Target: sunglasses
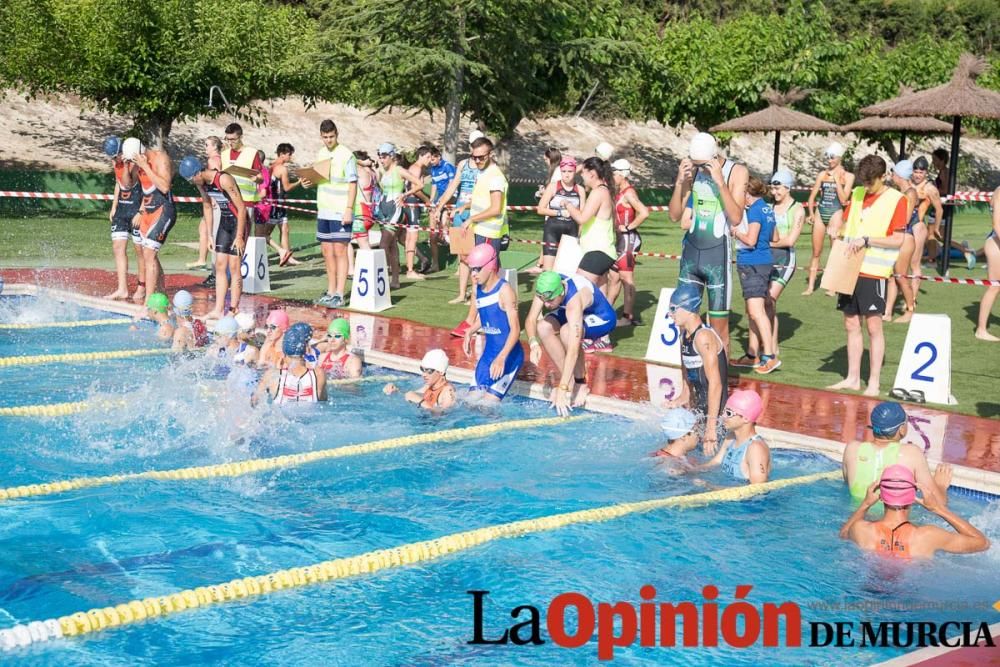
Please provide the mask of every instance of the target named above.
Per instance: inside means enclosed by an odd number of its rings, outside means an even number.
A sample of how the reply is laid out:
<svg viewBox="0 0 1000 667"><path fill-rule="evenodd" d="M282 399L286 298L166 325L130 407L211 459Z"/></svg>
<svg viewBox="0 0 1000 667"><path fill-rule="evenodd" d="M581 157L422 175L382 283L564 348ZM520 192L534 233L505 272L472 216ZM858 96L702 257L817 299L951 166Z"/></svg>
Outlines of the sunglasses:
<svg viewBox="0 0 1000 667"><path fill-rule="evenodd" d="M439 371L435 369L423 367L421 366L420 368L420 372L425 375L434 373Z"/></svg>
<svg viewBox="0 0 1000 667"><path fill-rule="evenodd" d="M380 158L393 157L394 154L390 153L379 153L378 156Z"/></svg>
<svg viewBox="0 0 1000 667"><path fill-rule="evenodd" d="M469 266L470 273L478 273L485 269L487 267L483 266Z"/></svg>
<svg viewBox="0 0 1000 667"><path fill-rule="evenodd" d="M480 156L475 155L471 155L470 158L477 163L485 160L489 157L490 153L485 153L487 154L479 155Z"/></svg>

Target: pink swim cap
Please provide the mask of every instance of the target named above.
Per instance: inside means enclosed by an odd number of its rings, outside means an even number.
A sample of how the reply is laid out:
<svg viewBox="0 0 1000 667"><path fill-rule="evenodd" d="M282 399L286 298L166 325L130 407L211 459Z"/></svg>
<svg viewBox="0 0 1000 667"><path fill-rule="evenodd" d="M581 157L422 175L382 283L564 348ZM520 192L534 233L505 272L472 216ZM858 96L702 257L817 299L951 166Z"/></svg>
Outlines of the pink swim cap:
<svg viewBox="0 0 1000 667"><path fill-rule="evenodd" d="M571 156L563 157L559 164L560 169L565 167L569 167L575 169L577 168L577 162L575 158Z"/></svg>
<svg viewBox="0 0 1000 667"><path fill-rule="evenodd" d="M467 258L467 264L471 269L482 268L490 268L495 270L497 266L497 254L492 245L485 243L474 246Z"/></svg>
<svg viewBox="0 0 1000 667"><path fill-rule="evenodd" d="M275 325L280 331L285 332L289 328L290 324L289 318L285 310L281 309L272 310L268 316L266 322L267 325Z"/></svg>
<svg viewBox="0 0 1000 667"><path fill-rule="evenodd" d="M894 464L885 468L880 479L880 493L882 501L887 505L898 507L905 507L913 504L916 496L916 486L913 472L906 466L899 464Z"/></svg>
<svg viewBox="0 0 1000 667"><path fill-rule="evenodd" d="M732 411L750 422L756 422L763 410L763 404L762 399L758 393L752 390L735 390L730 395L726 403L725 408Z"/></svg>

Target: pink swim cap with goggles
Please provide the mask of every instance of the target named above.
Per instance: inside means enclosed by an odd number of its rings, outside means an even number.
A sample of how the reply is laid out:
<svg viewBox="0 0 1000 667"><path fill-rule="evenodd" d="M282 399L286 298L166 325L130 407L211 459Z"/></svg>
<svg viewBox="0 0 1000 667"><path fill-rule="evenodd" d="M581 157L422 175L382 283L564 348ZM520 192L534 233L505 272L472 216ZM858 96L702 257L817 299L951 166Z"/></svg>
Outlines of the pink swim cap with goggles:
<svg viewBox="0 0 1000 667"><path fill-rule="evenodd" d="M466 262L470 269L489 268L495 270L497 267L497 253L493 246L487 243L475 245L467 257Z"/></svg>
<svg viewBox="0 0 1000 667"><path fill-rule="evenodd" d="M885 468L880 479L880 495L884 504L896 507L905 507L913 504L916 497L916 485L913 472L907 466L895 464Z"/></svg>
<svg viewBox="0 0 1000 667"><path fill-rule="evenodd" d="M289 318L285 310L281 309L276 310L272 310L268 316L266 322L267 325L273 325L283 332L287 331L290 325Z"/></svg>
<svg viewBox="0 0 1000 667"><path fill-rule="evenodd" d="M730 395L726 403L725 408L735 413L750 422L756 422L763 410L763 403L762 399L758 393L752 390L735 390Z"/></svg>

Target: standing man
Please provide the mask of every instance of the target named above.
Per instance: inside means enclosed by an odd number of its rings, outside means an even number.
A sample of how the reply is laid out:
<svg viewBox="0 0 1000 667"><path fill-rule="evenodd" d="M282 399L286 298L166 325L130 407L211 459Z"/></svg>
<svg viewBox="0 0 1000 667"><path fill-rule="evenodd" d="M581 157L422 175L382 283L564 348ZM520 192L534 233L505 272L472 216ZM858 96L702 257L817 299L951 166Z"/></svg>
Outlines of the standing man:
<svg viewBox="0 0 1000 667"><path fill-rule="evenodd" d="M729 315L731 299L731 225L739 225L743 216L746 186L750 175L746 167L719 156L716 140L709 133L698 133L692 139L688 157L681 161L676 184L669 205L669 215L685 229L678 285L690 284L707 289L709 323L719 335L727 352L729 344Z"/></svg>
<svg viewBox="0 0 1000 667"><path fill-rule="evenodd" d="M431 146L430 169L430 175L432 184L430 220L432 229L430 242L432 255L430 272L434 273L440 270L438 239L443 239L444 226L442 222L442 207L450 202L443 197L456 173L455 166L443 158L440 149Z"/></svg>
<svg viewBox="0 0 1000 667"><path fill-rule="evenodd" d="M256 171L257 175L252 178L241 176L233 175L240 192L243 201L247 207L247 214L250 225L255 223L266 224L267 220L255 221L255 204L260 201L258 187L263 181L261 173L264 166L264 152L245 145L242 141L243 131L241 126L237 123L232 123L226 126L224 138L229 150L221 151L221 162L223 172L230 167L235 166Z"/></svg>
<svg viewBox="0 0 1000 667"><path fill-rule="evenodd" d="M162 267L157 254L176 221L176 212L171 192L172 164L168 154L163 150L146 150L138 138L127 138L122 147L122 159L134 162L138 167L138 176L142 191L141 208L132 224L139 229L140 240L145 268L145 291L165 293ZM140 281L140 289L144 286Z"/></svg>
<svg viewBox="0 0 1000 667"><path fill-rule="evenodd" d="M859 277L852 295L839 294L837 309L843 312L847 341L848 370L846 378L827 388L835 390L847 389L857 391L861 390L861 363L864 347L862 328L862 316L869 335L870 345L870 368L868 384L863 395L873 397L879 395L880 376L885 350L882 318L886 310L887 282L892 272L903 241L907 220L907 199L903 194L885 184L886 162L878 155L868 155L858 164L857 175L863 186L855 188L845 212L844 237L849 253L864 253Z"/></svg>
<svg viewBox="0 0 1000 667"><path fill-rule="evenodd" d="M347 247L351 239L358 178L356 158L350 149L338 143L338 130L333 120L325 119L320 125L320 134L324 147L318 151L315 168L328 170L328 180L317 186L317 239L321 244L327 276L327 291L314 303L331 308L345 306L344 295L346 286L348 262ZM302 183L304 187L312 187L312 183L303 178Z"/></svg>
<svg viewBox="0 0 1000 667"><path fill-rule="evenodd" d="M228 314L235 314L238 310L242 289L241 264L248 227L247 210L234 177L214 169L204 169L198 159L193 156L187 156L181 161L179 169L181 177L193 184L202 195L204 216L212 216L213 204L220 210L219 226L214 239L216 286L216 302L214 308L204 319L219 319ZM226 293L231 279L230 309L226 311L225 304Z"/></svg>
<svg viewBox="0 0 1000 667"><path fill-rule="evenodd" d="M476 245L487 243L494 247L498 254L502 251L501 240L509 231L507 220L507 199L508 181L498 165L492 161L493 144L491 140L481 136L472 143L470 161L481 171L473 188L470 207L470 215L463 225L464 229L471 226L474 232Z"/></svg>
<svg viewBox="0 0 1000 667"><path fill-rule="evenodd" d="M137 230L133 231L133 220L140 209L140 196L137 171L135 164L122 158L121 152L122 142L118 136L111 136L104 142L104 151L111 158L115 177L114 198L109 216L111 223L111 236L116 267L117 281L117 289L104 298L119 300L128 298L128 257L127 253L128 239L132 238L138 264L137 275L139 282L136 294L139 299L144 298L144 293L140 295L144 278L144 261Z"/></svg>

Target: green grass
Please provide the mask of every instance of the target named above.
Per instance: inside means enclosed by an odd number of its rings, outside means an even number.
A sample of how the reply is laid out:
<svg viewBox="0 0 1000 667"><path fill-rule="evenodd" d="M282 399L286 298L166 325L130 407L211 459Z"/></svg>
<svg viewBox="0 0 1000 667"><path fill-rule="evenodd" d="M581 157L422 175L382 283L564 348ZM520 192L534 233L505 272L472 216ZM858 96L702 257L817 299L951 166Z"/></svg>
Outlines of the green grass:
<svg viewBox="0 0 1000 667"><path fill-rule="evenodd" d="M805 285L805 271L798 271L779 303L783 367L767 379L801 386L822 388L840 379L846 365L845 337L840 313L835 309L835 300L819 291L808 297L799 296ZM990 417L1000 416L1000 394L993 382L1000 374L1000 349L972 337L982 287L924 283L919 296L918 311L926 313L949 314L953 327L952 390L959 402L956 411ZM113 268L106 218L87 214L79 217L40 217L0 219L0 244L4 267L76 267ZM428 324L451 327L465 315L466 308L445 303L457 293L453 263L449 269L416 284L403 279L402 288L393 292L394 307L385 314ZM638 310L645 324L639 327L620 329L613 334L617 354L640 359L644 354L660 288L676 284L678 262L646 257L637 268ZM273 262L271 280L274 297L311 300L326 289L319 248L311 248L298 253L303 265L279 269ZM197 240L195 217L182 215L161 255L167 271L183 271L185 263L196 258L194 251L174 244ZM676 225L669 224L665 214L655 214L643 227L644 251L679 253L681 235ZM955 239L968 239L978 248L990 225L985 208L966 207L956 215ZM892 385L907 326L887 324L887 352L882 387L886 392ZM734 287L734 311L732 319L733 353L739 353L746 338L746 321L738 283ZM539 217L521 213L512 218L513 237L539 240L541 229ZM505 266L531 266L539 248L515 243L504 256ZM314 240L312 220L304 218L293 219L292 245L305 245ZM983 265L970 272L963 265L952 268L953 277L986 277ZM520 279L519 295L524 316L531 296L526 274ZM809 260L808 228L798 244L799 265ZM868 375L866 354L862 375Z"/></svg>

